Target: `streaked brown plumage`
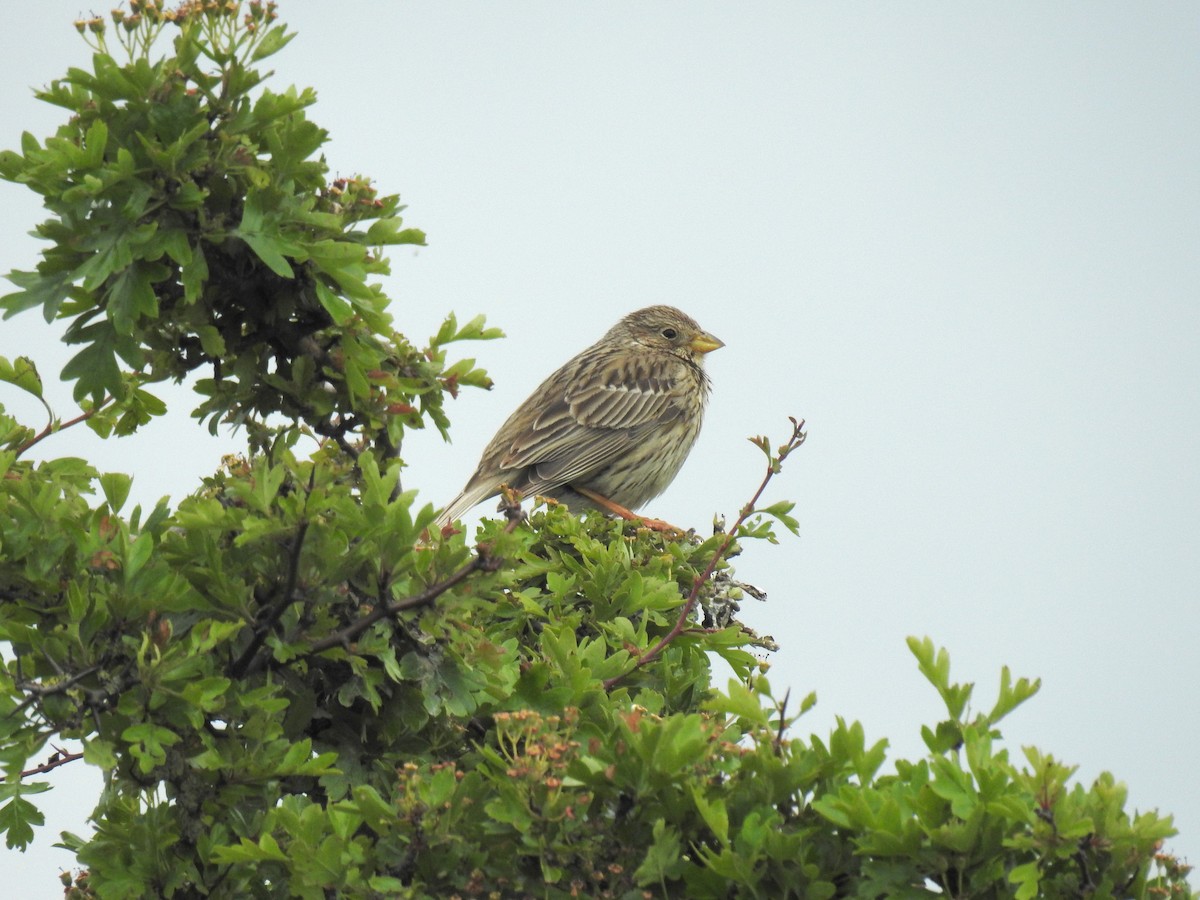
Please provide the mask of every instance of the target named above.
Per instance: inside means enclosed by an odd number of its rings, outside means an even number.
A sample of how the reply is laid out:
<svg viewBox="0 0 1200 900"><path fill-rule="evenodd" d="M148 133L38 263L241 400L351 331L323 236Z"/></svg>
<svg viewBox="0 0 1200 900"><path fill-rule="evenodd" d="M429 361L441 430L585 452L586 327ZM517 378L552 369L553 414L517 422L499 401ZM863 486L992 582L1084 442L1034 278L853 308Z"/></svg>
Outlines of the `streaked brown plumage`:
<svg viewBox="0 0 1200 900"><path fill-rule="evenodd" d="M595 344L581 352L544 381L512 414L485 449L476 472L438 519L438 526L445 526L482 501L497 494L504 483L527 497L538 495L554 498L575 511L596 507L623 514L636 509L665 490L679 471L699 434L710 385L702 367L703 355L724 345L678 309L660 304L628 314Z"/></svg>

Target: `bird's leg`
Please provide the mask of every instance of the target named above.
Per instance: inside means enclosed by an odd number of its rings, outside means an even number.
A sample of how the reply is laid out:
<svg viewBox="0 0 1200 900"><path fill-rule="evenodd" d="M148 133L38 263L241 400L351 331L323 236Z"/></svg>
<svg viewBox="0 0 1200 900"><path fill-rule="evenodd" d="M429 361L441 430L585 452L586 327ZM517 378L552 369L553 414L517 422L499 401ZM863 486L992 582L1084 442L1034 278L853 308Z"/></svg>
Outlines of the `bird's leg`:
<svg viewBox="0 0 1200 900"><path fill-rule="evenodd" d="M676 532L683 534L683 530L662 520L640 516L605 496L587 488L571 485L571 490L586 498L596 506L606 512L624 519L634 521L641 521L644 526L652 530L662 532Z"/></svg>

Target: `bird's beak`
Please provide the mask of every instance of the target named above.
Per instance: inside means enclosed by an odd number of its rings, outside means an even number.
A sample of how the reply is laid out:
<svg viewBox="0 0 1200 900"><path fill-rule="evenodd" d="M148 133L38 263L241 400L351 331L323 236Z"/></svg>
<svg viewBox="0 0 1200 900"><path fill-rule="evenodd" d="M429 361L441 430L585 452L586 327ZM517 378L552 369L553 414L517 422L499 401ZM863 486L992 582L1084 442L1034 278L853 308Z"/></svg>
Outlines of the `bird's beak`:
<svg viewBox="0 0 1200 900"><path fill-rule="evenodd" d="M696 353L705 354L725 346L723 341L706 332L701 332L692 339L689 345L690 349Z"/></svg>

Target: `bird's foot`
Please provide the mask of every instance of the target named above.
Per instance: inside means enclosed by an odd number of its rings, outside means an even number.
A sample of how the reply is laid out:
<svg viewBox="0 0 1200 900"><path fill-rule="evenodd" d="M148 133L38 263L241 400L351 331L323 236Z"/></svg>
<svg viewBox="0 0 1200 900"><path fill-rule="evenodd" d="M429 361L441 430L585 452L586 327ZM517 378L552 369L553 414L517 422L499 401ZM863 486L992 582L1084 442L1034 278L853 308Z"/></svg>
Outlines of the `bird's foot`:
<svg viewBox="0 0 1200 900"><path fill-rule="evenodd" d="M674 525L663 520L652 518L644 518L633 514L629 519L639 523L642 527L675 537L683 537L686 533L684 530Z"/></svg>
<svg viewBox="0 0 1200 900"><path fill-rule="evenodd" d="M596 506L606 512L629 521L639 522L643 527L666 534L684 535L685 531L663 520L641 516L601 494L590 489L571 485L572 490L586 498Z"/></svg>

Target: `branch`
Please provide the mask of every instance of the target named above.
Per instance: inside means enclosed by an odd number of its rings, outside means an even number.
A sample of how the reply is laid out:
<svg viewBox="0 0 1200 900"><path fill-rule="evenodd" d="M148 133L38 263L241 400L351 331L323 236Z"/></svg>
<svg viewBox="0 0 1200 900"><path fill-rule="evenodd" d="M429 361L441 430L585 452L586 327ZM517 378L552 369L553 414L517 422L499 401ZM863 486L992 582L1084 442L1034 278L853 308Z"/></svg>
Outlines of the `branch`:
<svg viewBox="0 0 1200 900"><path fill-rule="evenodd" d="M778 755L784 743L787 725L786 714L787 705L790 698L790 686L785 692L783 699L777 706L779 714L779 721L777 733L773 741L773 748Z"/></svg>
<svg viewBox="0 0 1200 900"><path fill-rule="evenodd" d="M294 598L298 576L300 557L309 523L305 520L300 523L293 539L288 558L288 566L284 587L278 600L268 611L264 619L257 623L250 641L243 652L231 667L231 673L234 678L240 678L261 666L254 665L255 657L267 635L273 630L286 610L291 604Z"/></svg>
<svg viewBox="0 0 1200 900"><path fill-rule="evenodd" d="M345 437L347 431L352 430L353 425L349 425L344 421L339 422L342 427L336 427L332 420L310 422L311 427L315 433L334 441L343 452L351 459L357 461L361 452L350 444ZM308 413L315 419L315 413Z"/></svg>
<svg viewBox="0 0 1200 900"><path fill-rule="evenodd" d="M56 748L54 752L47 762L30 769L21 772L19 777L23 778L48 772L58 767L77 760L83 758L83 752L73 753L67 753Z"/></svg>
<svg viewBox="0 0 1200 900"><path fill-rule="evenodd" d="M444 593L478 571L496 571L502 564L504 559L492 555L488 544L478 544L474 557L445 580L429 587L420 593L392 601L379 607L347 626L313 643L305 655L312 656L337 646L348 647L351 641L376 623L403 611L431 604ZM523 518L519 502L513 501L505 504L504 510L508 520L503 533L511 534Z"/></svg>
<svg viewBox="0 0 1200 900"><path fill-rule="evenodd" d="M7 715L12 717L39 700L48 696L67 692L76 685L101 669L101 664L94 664L58 682L48 685L36 682L16 684L19 689L26 692L28 696ZM46 660L57 670L61 672L60 667L47 655Z"/></svg>
<svg viewBox="0 0 1200 900"><path fill-rule="evenodd" d="M262 620L256 621L252 637L244 651L232 665L230 671L233 678L240 678L262 666L261 660L254 659L268 633L272 631L294 599L300 564L300 558L309 524L306 517L300 521L289 551L284 587L278 599ZM307 504L315 485L316 466L310 472L302 515L307 515Z"/></svg>
<svg viewBox="0 0 1200 900"><path fill-rule="evenodd" d="M607 691L630 674L652 661L686 629L689 618L698 600L701 588L711 577L717 566L725 557L746 519L755 512L756 504L771 480L780 471L782 461L805 441L804 420L791 419L793 429L792 436L779 448L776 456L772 456L769 445L765 438L750 439L768 455L767 470L758 488L750 499L742 508L737 519L724 540L714 553L704 571L694 579L691 590L671 630L652 647L637 657L632 667L628 671L605 680L602 684Z"/></svg>
<svg viewBox="0 0 1200 900"><path fill-rule="evenodd" d="M495 569L500 562L488 556L482 549L479 554L444 581L431 586L418 594L390 602L376 609L347 626L313 643L305 655L314 655L336 646L345 646L374 624L399 612L431 603L438 597L476 571Z"/></svg>
<svg viewBox="0 0 1200 900"><path fill-rule="evenodd" d="M52 434L79 424L86 421L95 415L115 399L113 395L109 395L100 403L91 409L66 422L60 423L56 426L53 419L35 436L20 446L16 451L16 458L20 457L28 450Z"/></svg>

